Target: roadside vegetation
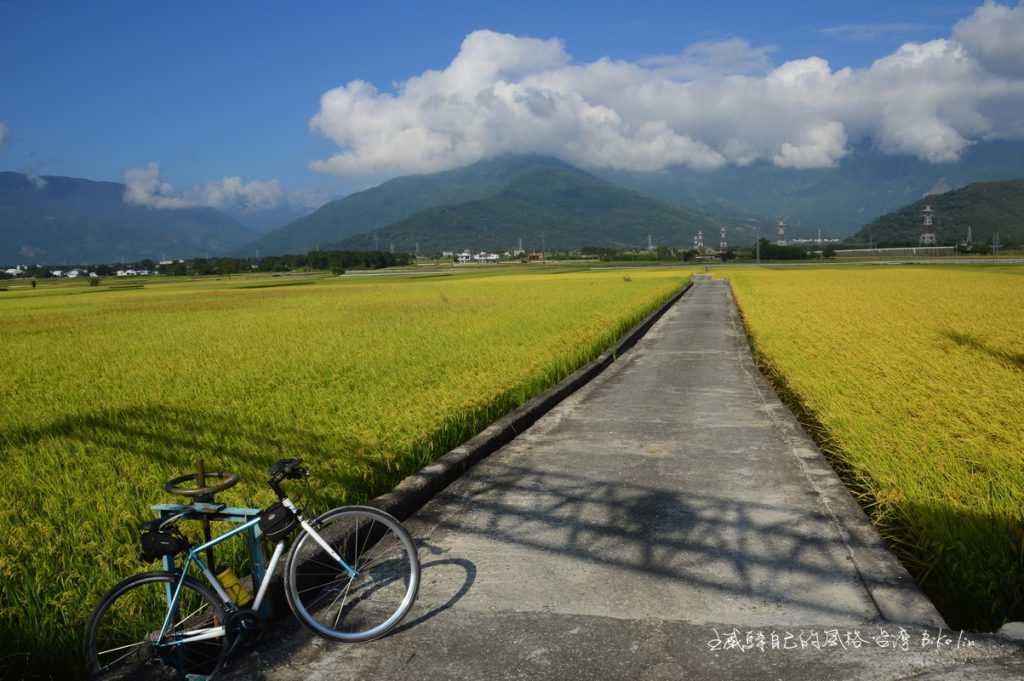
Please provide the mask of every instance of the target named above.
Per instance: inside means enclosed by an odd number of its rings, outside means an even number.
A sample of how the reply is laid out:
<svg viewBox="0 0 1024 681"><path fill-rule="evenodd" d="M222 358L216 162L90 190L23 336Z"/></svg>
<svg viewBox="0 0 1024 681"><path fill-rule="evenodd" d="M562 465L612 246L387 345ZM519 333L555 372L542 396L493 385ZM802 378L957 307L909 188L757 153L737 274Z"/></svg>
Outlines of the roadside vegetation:
<svg viewBox="0 0 1024 681"><path fill-rule="evenodd" d="M872 518L949 622L958 627L994 628L1006 621L1024 618L1024 412L1024 267L938 267L917 266L897 268L734 268L726 272L743 313L759 360L800 410Z"/></svg>
<svg viewBox="0 0 1024 681"><path fill-rule="evenodd" d="M483 272L431 277L319 277L303 285L265 275L189 281L170 278L140 278L145 286L90 295L88 283L61 282L5 292L0 300L0 364L4 372L4 398L0 403L0 601L0 668L52 672L78 665L78 640L85 618L101 593L126 576L150 568L138 560L136 523L152 516L149 504L171 500L161 487L168 478L193 470L193 461L202 456L208 469L238 472L243 482L217 499L236 505L266 506L273 496L265 484L268 465L282 456L306 459L314 475L304 503L312 510L371 498L588 361L680 287L688 274L678 269L636 271L626 278L616 271L527 272L488 267Z"/></svg>

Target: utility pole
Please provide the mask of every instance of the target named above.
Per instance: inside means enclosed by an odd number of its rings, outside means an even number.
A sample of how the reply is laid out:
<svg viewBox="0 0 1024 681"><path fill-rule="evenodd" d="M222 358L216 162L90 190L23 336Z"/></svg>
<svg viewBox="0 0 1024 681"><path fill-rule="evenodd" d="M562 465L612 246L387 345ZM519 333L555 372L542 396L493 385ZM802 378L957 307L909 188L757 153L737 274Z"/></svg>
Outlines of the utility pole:
<svg viewBox="0 0 1024 681"><path fill-rule="evenodd" d="M760 255L760 224L758 223L756 230L756 240L755 244L756 256L756 262L759 266L761 262Z"/></svg>

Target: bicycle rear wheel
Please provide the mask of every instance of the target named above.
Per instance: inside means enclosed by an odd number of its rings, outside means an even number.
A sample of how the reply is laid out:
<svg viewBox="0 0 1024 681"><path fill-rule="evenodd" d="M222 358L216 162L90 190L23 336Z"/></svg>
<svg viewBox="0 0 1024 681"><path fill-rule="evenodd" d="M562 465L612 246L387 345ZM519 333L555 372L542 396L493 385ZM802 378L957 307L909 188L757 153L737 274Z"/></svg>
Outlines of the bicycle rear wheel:
<svg viewBox="0 0 1024 681"><path fill-rule="evenodd" d="M84 651L89 679L163 679L183 681L191 674L208 676L217 670L227 652L227 639L223 627L225 620L224 610L218 598L208 588L191 578L185 579L171 623L161 644L156 644L168 609L167 594L175 589L179 576L169 572L151 572L130 577L113 588L100 602L91 616L85 631ZM195 641L188 640L205 634L213 637Z"/></svg>
<svg viewBox="0 0 1024 681"><path fill-rule="evenodd" d="M353 577L326 553L306 531L300 535L289 553L285 571L285 591L290 607L300 620L321 636L345 642L367 641L381 636L394 627L409 611L418 593L420 569L415 546L407 532L393 516L372 507L353 506L330 510L311 523L319 535L357 573Z"/></svg>

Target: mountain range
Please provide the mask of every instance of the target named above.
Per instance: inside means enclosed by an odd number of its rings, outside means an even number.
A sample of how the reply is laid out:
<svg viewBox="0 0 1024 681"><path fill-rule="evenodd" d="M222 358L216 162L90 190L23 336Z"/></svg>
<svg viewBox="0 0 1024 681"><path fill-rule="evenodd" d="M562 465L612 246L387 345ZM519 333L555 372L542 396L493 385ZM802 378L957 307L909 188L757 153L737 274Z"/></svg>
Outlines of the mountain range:
<svg viewBox="0 0 1024 681"><path fill-rule="evenodd" d="M527 249L586 246L642 247L649 237L656 245L689 246L696 230L703 230L706 245L718 245L718 225L728 226L730 244L750 244L756 227L768 234L778 216L786 217L788 236L812 236L820 228L825 236L848 236L867 223L873 225L875 242L893 224L890 239L917 238L905 218L880 218L891 211L914 210L919 198L981 181L1024 178L1024 143L988 142L974 145L958 163L931 164L907 157L886 156L872 149L855 149L837 168L812 170L784 169L765 163L700 172L679 167L656 172L582 170L557 159L536 155L505 155L444 172L400 177L330 202L305 215L296 205L258 215L205 208L157 209L125 203L123 184L62 177L0 173L0 263L37 262L92 262L224 255L268 255L304 252L315 247L415 250L426 253L467 248L510 249L522 242ZM983 240L988 221L976 220L975 237ZM276 219L286 224L267 230Z"/></svg>
<svg viewBox="0 0 1024 681"><path fill-rule="evenodd" d="M623 248L646 247L649 238L656 245L689 245L698 229L718 239L717 223L704 214L671 205L611 183L563 162L548 158L533 158L530 163L518 164L507 185L495 194L481 199L425 209L389 226L349 237L335 244L341 249L366 250L383 247L404 251L434 252L467 249L513 250L521 243L528 249L567 249L588 246Z"/></svg>
<svg viewBox="0 0 1024 681"><path fill-rule="evenodd" d="M54 176L35 177L13 172L0 172L0 263L26 263L71 264L189 257L220 254L252 241L256 235L233 218L212 208L155 209L124 202L124 184Z"/></svg>
<svg viewBox="0 0 1024 681"><path fill-rule="evenodd" d="M684 205L735 220L761 218L762 227L784 217L788 225L787 235L813 237L820 228L825 235L840 237L847 236L874 219L931 193L939 193L975 182L1024 178L1024 142L979 142L970 147L956 163L931 163L909 156L890 156L870 148L855 148L835 168L813 169L780 168L768 163L756 163L745 167L731 166L710 172L678 167L656 172L611 171L602 173L604 178L676 205Z"/></svg>
<svg viewBox="0 0 1024 681"><path fill-rule="evenodd" d="M881 246L892 245L917 244L922 228L924 207L930 205L934 212L934 226L937 242L941 245L952 245L964 240L970 225L974 243L989 243L997 231L1003 244L1024 244L1024 180L1009 181L973 183L959 189L928 196L878 218L865 226L850 238L850 242L873 243Z"/></svg>
<svg viewBox="0 0 1024 681"><path fill-rule="evenodd" d="M825 236L845 237L877 217L924 196L983 180L1004 180L1024 177L1024 143L984 142L972 146L958 163L932 164L908 156L887 156L873 149L856 149L835 168L804 170L779 168L767 162L703 172L680 167L654 172L591 170L588 176L662 202L658 209L676 208L686 215L676 217L684 224L705 230L705 242L717 243L717 225L728 225L732 241L759 226L767 234L779 217L786 217L789 236L814 236L820 228ZM544 156L503 156L442 173L405 176L326 204L318 210L271 233L253 244L262 253L300 251L318 246L341 244L351 247L413 248L419 240L421 252L436 247L439 235L447 250L458 247L452 240L470 242L471 220L487 219L477 242L509 248L527 231L538 233L536 221L554 219L560 211L546 212L548 207L517 206L524 218L507 235L493 232L508 222L494 213L513 206L509 196L493 202L530 168L572 168L567 164ZM609 243L645 244L647 231L610 238L606 232L599 237ZM663 243L680 246L690 243L688 239ZM651 222L658 225L661 218L651 215ZM549 224L546 231L554 233L556 226ZM554 243L578 243L573 239Z"/></svg>
<svg viewBox="0 0 1024 681"><path fill-rule="evenodd" d="M398 222L423 209L464 203L496 195L508 186L511 181L525 170L540 165L562 164L548 157L528 155L487 159L461 168L432 174L403 176L325 204L313 213L287 224L258 240L246 249L247 254L273 254L303 252L315 247L338 243L350 237Z"/></svg>

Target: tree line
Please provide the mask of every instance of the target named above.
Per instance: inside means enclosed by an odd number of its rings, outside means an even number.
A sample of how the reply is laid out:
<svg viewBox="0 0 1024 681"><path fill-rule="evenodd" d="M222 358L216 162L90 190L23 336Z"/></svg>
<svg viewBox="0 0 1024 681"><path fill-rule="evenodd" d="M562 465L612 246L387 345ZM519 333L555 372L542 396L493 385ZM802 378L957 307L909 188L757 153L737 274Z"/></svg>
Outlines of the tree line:
<svg viewBox="0 0 1024 681"><path fill-rule="evenodd" d="M22 275L38 278L50 278L53 270L81 269L96 273L99 277L114 276L119 271L130 269L175 276L218 275L227 275L245 272L285 272L297 270L328 270L339 274L349 269L375 269L407 265L414 260L409 254L373 251L314 250L301 254L245 258L235 257L196 258L161 264L151 259L145 259L129 262L86 265L67 265L55 266L33 265L22 271ZM6 276L0 270L0 278Z"/></svg>

